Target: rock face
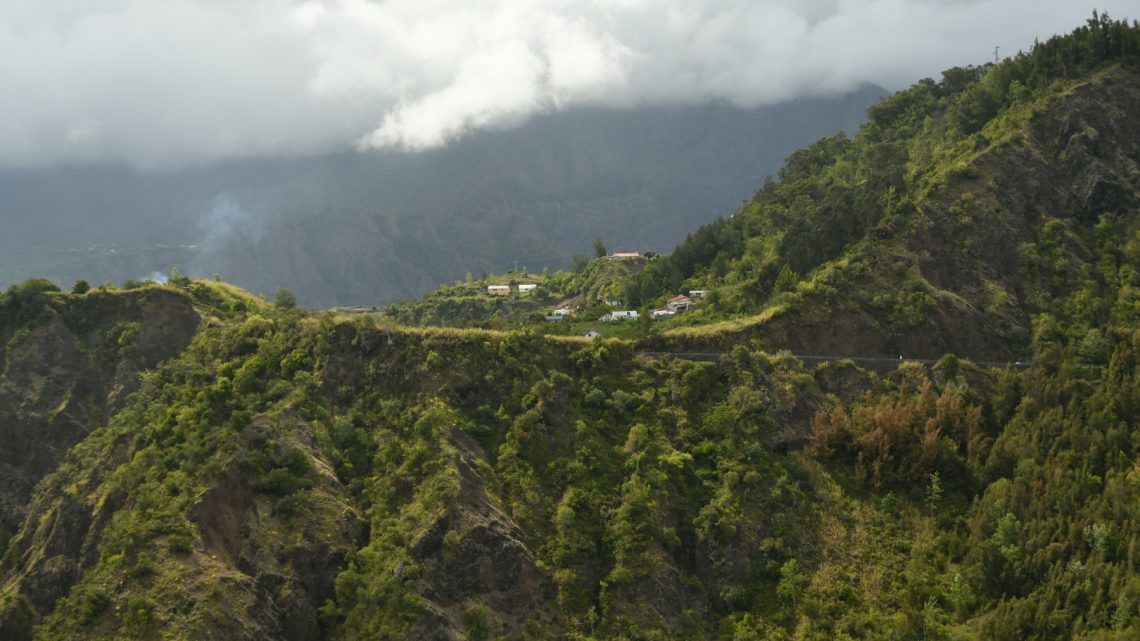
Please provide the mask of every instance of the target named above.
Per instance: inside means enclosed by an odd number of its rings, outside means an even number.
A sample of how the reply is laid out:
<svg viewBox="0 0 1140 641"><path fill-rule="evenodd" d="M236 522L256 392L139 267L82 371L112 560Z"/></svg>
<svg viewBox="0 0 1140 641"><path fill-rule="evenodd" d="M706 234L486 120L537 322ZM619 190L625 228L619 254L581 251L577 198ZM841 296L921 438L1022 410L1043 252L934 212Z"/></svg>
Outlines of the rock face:
<svg viewBox="0 0 1140 641"><path fill-rule="evenodd" d="M64 596L81 572L97 560L97 533L119 506L115 496L94 511L70 494L53 506L42 500L29 504L35 484L57 468L67 451L113 415L139 386L140 373L181 352L195 335L201 319L187 296L169 290L151 289L122 293L93 292L80 296L62 296L48 293L9 295L0 314L0 335L6 346L0 361L0 441L6 445L0 449L0 530L7 548L8 538L25 521L34 528L38 544L32 557L17 560L19 550L13 548L0 565L5 576L19 563L25 572L19 579L21 601L0 613L0 628L9 639L29 638L36 611ZM29 515L40 515L43 519L28 521Z"/></svg>
<svg viewBox="0 0 1140 641"><path fill-rule="evenodd" d="M0 312L0 337L6 346L0 359L0 441L5 445L0 451L0 531L12 532L23 519L23 510L37 481L56 467L64 453L121 408L129 395L138 388L140 373L175 355L188 345L201 320L188 297L168 290L150 289L116 294L98 292L68 297L40 294L33 299L7 302L6 314ZM19 319L34 313L34 322L21 324Z"/></svg>
<svg viewBox="0 0 1140 641"><path fill-rule="evenodd" d="M1103 215L1128 214L1140 207L1140 124L1134 116L1140 112L1140 74L1117 66L1056 97L1035 112L1012 136L999 140L977 154L965 170L950 177L943 188L933 193L923 211L927 224L916 227L906 241L924 278L934 287L949 294L928 322L900 338L900 349L922 341L944 341L943 351L1013 357L1029 336L1029 315L1043 307L1035 298L1049 284L1027 269L1024 247L1041 242L1051 221L1071 219L1091 226ZM1089 248L1074 243L1065 248L1078 262L1090 260Z"/></svg>
<svg viewBox="0 0 1140 641"><path fill-rule="evenodd" d="M191 507L187 518L195 526L198 544L187 560L209 573L225 577L229 590L243 598L244 611L192 622L185 632L196 638L205 638L227 629L222 638L278 639L284 641L307 641L322 638L318 608L334 596L334 581L344 562L345 551L359 547L365 529L350 496L315 449L312 426L293 415L281 418L291 438L289 444L311 459L314 484L304 509L294 514L275 506L272 496L262 490L256 471L237 457ZM254 439L265 422L258 420L246 429L245 436Z"/></svg>
<svg viewBox="0 0 1140 641"><path fill-rule="evenodd" d="M490 500L478 472L479 446L459 431L454 431L449 440L458 453L459 492L454 507L409 548L412 560L423 568L423 574L416 584L416 590L429 604L429 615L424 617L414 639L465 639L467 626L464 621L465 607L478 602L488 608L498 627L509 638L520 638L528 621L538 622L548 618L547 606L554 601L555 591L553 580L539 568L531 551L524 542L524 533L518 525Z"/></svg>

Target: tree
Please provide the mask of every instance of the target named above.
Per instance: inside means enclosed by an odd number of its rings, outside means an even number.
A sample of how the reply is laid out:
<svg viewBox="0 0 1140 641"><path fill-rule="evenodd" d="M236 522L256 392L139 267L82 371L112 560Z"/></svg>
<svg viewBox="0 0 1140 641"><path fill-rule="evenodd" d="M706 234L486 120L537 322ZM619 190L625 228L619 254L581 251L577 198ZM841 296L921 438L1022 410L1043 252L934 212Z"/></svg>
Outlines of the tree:
<svg viewBox="0 0 1140 641"><path fill-rule="evenodd" d="M791 558L782 565L779 571L781 577L777 585L776 592L778 598L794 608L796 603L807 587L808 579L799 570L796 558Z"/></svg>
<svg viewBox="0 0 1140 641"><path fill-rule="evenodd" d="M594 249L596 258L602 258L608 255L608 252L601 238L596 238L594 242Z"/></svg>
<svg viewBox="0 0 1140 641"><path fill-rule="evenodd" d="M639 326L639 336L642 338L648 338L654 331L653 322L649 307L647 305L643 305L640 309L638 318Z"/></svg>
<svg viewBox="0 0 1140 641"><path fill-rule="evenodd" d="M799 280L799 275L794 272L786 262L780 270L775 280L773 288L773 294L776 294L791 290Z"/></svg>
<svg viewBox="0 0 1140 641"><path fill-rule="evenodd" d="M934 472L929 475L929 485L926 494L926 502L930 516L933 518L936 510L942 498L942 490L939 472Z"/></svg>
<svg viewBox="0 0 1140 641"><path fill-rule="evenodd" d="M18 285L13 285L8 289L8 293L16 295L32 295L47 292L59 292L58 287L51 281L45 278L31 278Z"/></svg>
<svg viewBox="0 0 1140 641"><path fill-rule="evenodd" d="M297 305L297 299L293 292L285 288L278 288L275 295L275 306L279 309L294 309Z"/></svg>
<svg viewBox="0 0 1140 641"><path fill-rule="evenodd" d="M72 294L83 294L87 293L90 289L90 285L86 280L82 279L77 279L72 288Z"/></svg>

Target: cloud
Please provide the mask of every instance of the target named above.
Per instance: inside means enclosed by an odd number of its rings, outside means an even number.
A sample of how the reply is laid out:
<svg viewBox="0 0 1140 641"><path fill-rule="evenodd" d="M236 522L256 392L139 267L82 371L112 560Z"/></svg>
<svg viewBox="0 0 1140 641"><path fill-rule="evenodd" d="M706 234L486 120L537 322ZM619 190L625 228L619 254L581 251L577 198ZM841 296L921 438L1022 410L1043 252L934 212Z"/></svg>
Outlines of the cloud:
<svg viewBox="0 0 1140 641"><path fill-rule="evenodd" d="M536 114L585 104L613 107L720 100L746 107L847 90L867 81L897 88L950 66L984 62L999 45L1004 56L1084 22L1094 7L1065 0L245 0L21 0L0 5L0 168L86 163L123 163L146 169L165 169L243 156L316 154L352 148L422 149L442 146L476 128L506 126ZM1095 5L1118 17L1126 17L1129 2L1103 0Z"/></svg>

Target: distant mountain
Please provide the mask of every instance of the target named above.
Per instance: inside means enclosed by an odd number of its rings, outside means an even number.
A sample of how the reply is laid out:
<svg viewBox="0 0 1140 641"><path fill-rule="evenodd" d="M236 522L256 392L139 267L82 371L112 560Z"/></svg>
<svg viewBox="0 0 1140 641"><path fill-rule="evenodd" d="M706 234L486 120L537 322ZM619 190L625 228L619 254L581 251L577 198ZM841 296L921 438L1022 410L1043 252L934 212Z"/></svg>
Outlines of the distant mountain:
<svg viewBox="0 0 1140 641"><path fill-rule="evenodd" d="M80 277L96 282L140 279L178 267L187 274L221 276L254 291L269 292L284 285L294 289L304 305L373 304L413 295L469 272L501 270L516 263L534 270L568 264L572 254L586 251L597 236L613 247L660 251L672 247L693 227L735 210L765 176L775 173L791 150L841 130L854 131L864 118L864 109L886 92L869 85L850 94L745 111L721 104L622 111L582 109L542 116L511 130L480 132L445 149L414 154L349 152L320 158L249 160L167 174L142 174L123 169L95 168L0 172L0 218L7 231L0 240L0 286L43 275L65 285Z"/></svg>

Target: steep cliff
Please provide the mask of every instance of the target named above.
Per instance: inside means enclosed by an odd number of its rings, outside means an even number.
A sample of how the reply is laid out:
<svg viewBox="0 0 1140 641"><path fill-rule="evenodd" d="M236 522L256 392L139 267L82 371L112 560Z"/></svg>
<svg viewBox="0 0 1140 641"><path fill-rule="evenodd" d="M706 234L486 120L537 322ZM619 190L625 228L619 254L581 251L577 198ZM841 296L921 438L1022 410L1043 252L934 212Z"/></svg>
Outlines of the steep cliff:
<svg viewBox="0 0 1140 641"><path fill-rule="evenodd" d="M24 508L37 481L56 467L66 452L120 409L129 395L139 387L140 373L179 353L189 343L200 322L189 297L161 289L114 294L98 291L79 296L64 296L48 291L15 288L0 297L0 341L5 346L0 358L0 439L5 445L0 452L0 531L10 535L24 518Z"/></svg>

